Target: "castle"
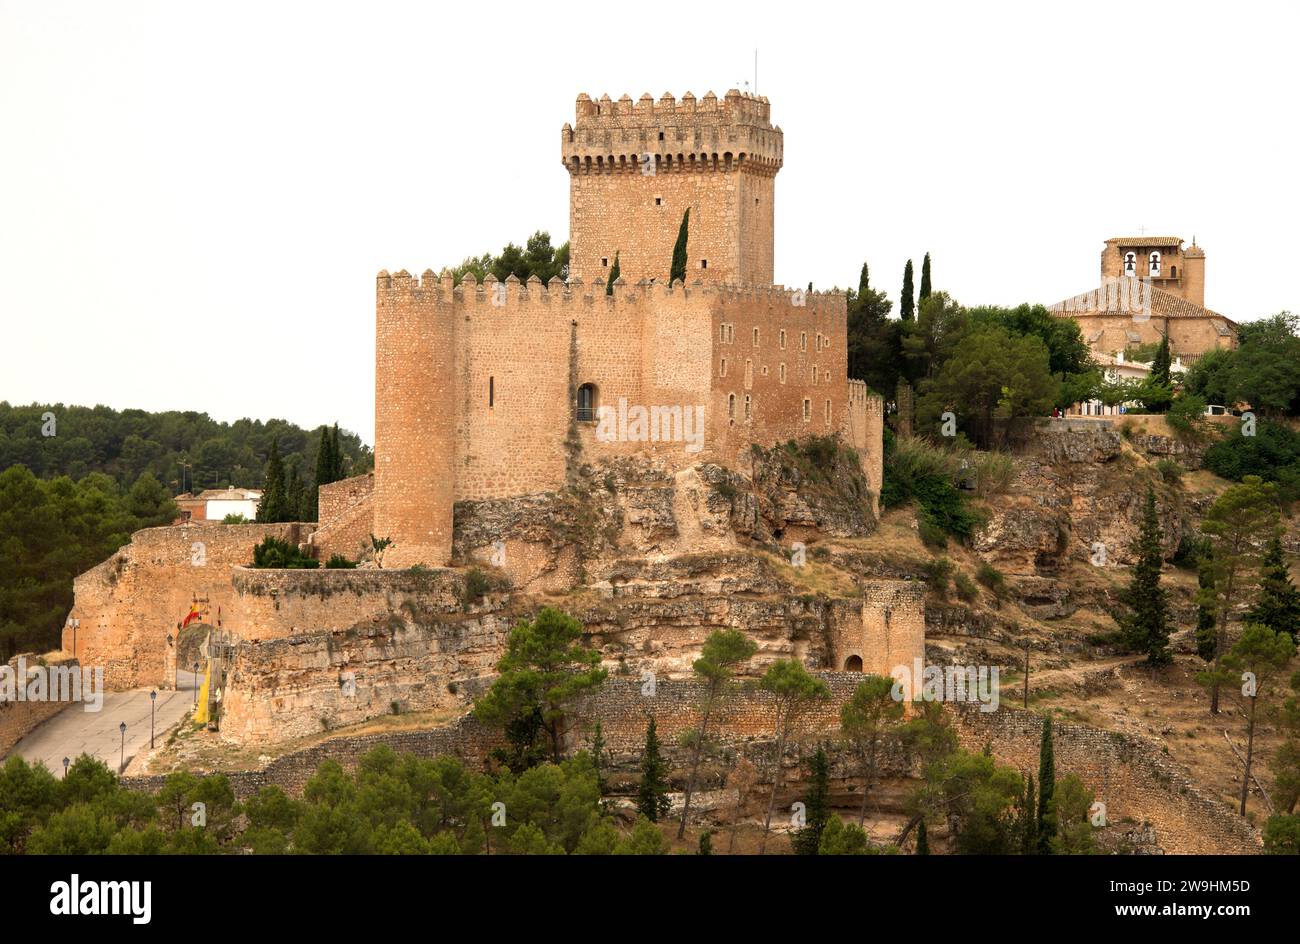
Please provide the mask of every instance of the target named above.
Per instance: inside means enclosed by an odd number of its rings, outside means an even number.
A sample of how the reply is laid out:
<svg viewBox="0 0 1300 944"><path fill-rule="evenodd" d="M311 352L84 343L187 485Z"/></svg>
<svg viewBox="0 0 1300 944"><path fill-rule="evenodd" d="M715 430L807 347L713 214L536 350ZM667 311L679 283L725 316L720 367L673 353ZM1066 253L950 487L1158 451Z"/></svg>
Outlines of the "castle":
<svg viewBox="0 0 1300 944"><path fill-rule="evenodd" d="M714 96L610 101L578 96L574 124L562 127L561 156L570 181L571 259L568 280L455 281L448 275L379 272L376 305L376 461L369 523L354 511L346 528L322 513L317 546L356 553L351 541L368 531L393 540L386 566L443 566L451 561L453 506L458 501L518 496L562 488L580 464L631 454L654 455L671 470L707 460L744 469L751 445L836 434L859 452L872 491L881 485L882 404L860 382L847 379L846 298L773 286L774 178L782 166L782 131L769 123L769 101L732 90L721 101ZM668 281L674 241L689 208L686 280ZM616 259L621 277L606 289Z"/></svg>
<svg viewBox="0 0 1300 944"><path fill-rule="evenodd" d="M1236 347L1237 324L1225 316L1204 307L1205 253L1195 242L1184 249L1182 237L1141 236L1108 238L1101 255L1101 287L1072 297L1049 307L1056 316L1074 318L1079 324L1083 338L1094 353L1106 359L1133 347L1156 344L1168 336L1171 354L1187 366L1212 349Z"/></svg>
<svg viewBox="0 0 1300 944"><path fill-rule="evenodd" d="M63 648L81 660L107 666L107 686L176 685L205 658L227 665L221 712L223 737L249 743L365 720L400 704L415 710L464 706L491 681L519 601L561 595L608 661L628 670L687 674L708 632L721 626L741 628L762 643L753 670L784 656L839 671L885 673L925 656L924 584L858 573L829 594L806 592L804 563L785 565L772 548L870 534L882 479L883 403L847 375L846 298L772 286L774 179L781 165L781 131L769 123L767 100L732 91L724 99L578 100L576 122L562 130L562 158L570 180L571 264L568 280L456 280L449 274L378 273L376 299L375 470L319 489L319 522L266 525L198 522L137 532L129 545L78 579ZM800 493L801 478L782 471L791 451L769 447L811 437L836 438L852 450L831 450L848 487ZM310 548L315 557L371 558L359 569L267 570L248 567L256 543L268 535ZM674 242L688 207L687 279L669 280ZM487 563L511 592L495 596L470 587ZM183 620L201 597L216 620ZM371 538L392 541L379 560ZM616 258L621 276L607 285Z"/></svg>

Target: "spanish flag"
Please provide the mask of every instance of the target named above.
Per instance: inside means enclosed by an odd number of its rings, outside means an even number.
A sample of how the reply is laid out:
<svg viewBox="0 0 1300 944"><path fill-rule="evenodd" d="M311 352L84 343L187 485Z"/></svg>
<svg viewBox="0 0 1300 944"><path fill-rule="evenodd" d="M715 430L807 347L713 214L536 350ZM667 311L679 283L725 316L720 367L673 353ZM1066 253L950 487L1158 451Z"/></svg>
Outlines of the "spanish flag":
<svg viewBox="0 0 1300 944"><path fill-rule="evenodd" d="M198 695L198 704L195 711L194 719L196 722L206 724L209 719L208 704L210 687L211 663L209 663L205 673L205 677Z"/></svg>

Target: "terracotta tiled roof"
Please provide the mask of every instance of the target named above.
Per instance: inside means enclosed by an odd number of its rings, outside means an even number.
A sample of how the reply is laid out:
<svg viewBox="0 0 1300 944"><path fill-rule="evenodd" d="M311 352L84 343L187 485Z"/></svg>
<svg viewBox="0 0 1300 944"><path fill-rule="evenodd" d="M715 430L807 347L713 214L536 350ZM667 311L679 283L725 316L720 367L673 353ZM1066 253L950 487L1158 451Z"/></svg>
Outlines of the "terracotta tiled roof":
<svg viewBox="0 0 1300 944"><path fill-rule="evenodd" d="M1106 242L1115 242L1118 246L1137 247L1180 247L1184 241L1181 237L1167 236L1135 236L1131 237L1114 237Z"/></svg>
<svg viewBox="0 0 1300 944"><path fill-rule="evenodd" d="M1061 301L1048 307L1052 313L1062 317L1087 317L1093 315L1133 314L1133 307L1125 308L1121 293L1109 291L1110 286L1104 285L1098 288ZM1179 318L1220 319L1235 330L1237 323L1222 314L1183 299L1178 296L1150 285L1141 289L1142 294L1149 292L1151 309L1150 316L1157 318ZM1136 286L1131 297L1137 298Z"/></svg>

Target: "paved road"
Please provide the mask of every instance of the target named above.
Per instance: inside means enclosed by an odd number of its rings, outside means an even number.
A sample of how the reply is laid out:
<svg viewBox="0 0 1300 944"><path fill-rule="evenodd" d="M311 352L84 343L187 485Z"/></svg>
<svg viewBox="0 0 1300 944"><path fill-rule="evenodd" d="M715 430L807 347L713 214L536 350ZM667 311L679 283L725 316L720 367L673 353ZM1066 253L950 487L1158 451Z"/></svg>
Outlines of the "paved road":
<svg viewBox="0 0 1300 944"><path fill-rule="evenodd" d="M113 771L117 771L122 755L122 736L118 725L126 722L125 757L127 764L137 752L149 749L151 707L148 688L122 692L106 692L100 712L86 712L80 704L71 705L39 726L20 741L11 754L24 757L30 762L41 761L57 776L62 777L64 756L75 760L83 752L102 759ZM181 673L181 691L159 690L154 708L154 730L158 738L192 709L194 696L190 673Z"/></svg>

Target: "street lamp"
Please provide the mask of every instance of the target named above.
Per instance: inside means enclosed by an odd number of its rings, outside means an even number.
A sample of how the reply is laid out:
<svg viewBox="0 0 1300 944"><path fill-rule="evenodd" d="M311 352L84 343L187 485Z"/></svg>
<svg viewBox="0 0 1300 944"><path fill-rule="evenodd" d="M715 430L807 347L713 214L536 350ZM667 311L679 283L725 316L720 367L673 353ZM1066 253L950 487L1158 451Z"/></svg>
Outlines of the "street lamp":
<svg viewBox="0 0 1300 944"><path fill-rule="evenodd" d="M73 618L68 621L73 631L73 640L72 655L76 659L77 647L76 641L77 637L77 630L79 626L79 618Z"/></svg>
<svg viewBox="0 0 1300 944"><path fill-rule="evenodd" d="M154 725L155 709L157 693L156 690L151 690L150 694L151 708L151 727L150 750L154 750Z"/></svg>
<svg viewBox="0 0 1300 944"><path fill-rule="evenodd" d="M119 728L121 735L121 749L119 771L119 775L124 772L124 747L125 735L127 727L126 723L124 721L120 723Z"/></svg>
<svg viewBox="0 0 1300 944"><path fill-rule="evenodd" d="M70 763L70 758L65 756L63 759L64 777L65 781Z"/></svg>

